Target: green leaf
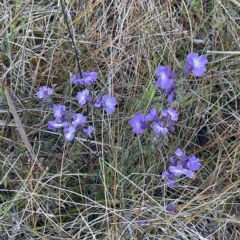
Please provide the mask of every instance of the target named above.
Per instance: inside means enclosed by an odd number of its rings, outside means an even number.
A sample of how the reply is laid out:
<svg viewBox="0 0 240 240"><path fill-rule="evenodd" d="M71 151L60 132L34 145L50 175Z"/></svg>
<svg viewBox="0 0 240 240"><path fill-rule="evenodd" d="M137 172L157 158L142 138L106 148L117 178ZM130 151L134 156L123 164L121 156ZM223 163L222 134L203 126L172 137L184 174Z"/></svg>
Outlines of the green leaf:
<svg viewBox="0 0 240 240"><path fill-rule="evenodd" d="M157 87L153 85L152 87L151 85L151 87L147 89L148 88L144 88L144 96L145 100L152 100L153 96L154 97Z"/></svg>

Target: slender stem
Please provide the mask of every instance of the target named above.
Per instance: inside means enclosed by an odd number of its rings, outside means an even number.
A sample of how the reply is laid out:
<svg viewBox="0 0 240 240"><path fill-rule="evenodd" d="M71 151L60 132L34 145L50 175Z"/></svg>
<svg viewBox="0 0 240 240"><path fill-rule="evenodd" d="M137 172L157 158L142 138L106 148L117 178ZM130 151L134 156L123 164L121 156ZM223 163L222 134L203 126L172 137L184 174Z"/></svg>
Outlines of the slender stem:
<svg viewBox="0 0 240 240"><path fill-rule="evenodd" d="M81 78L83 78L83 77L80 65L80 60L76 46L72 33L69 26L67 15L65 11L64 12L64 8L62 0L60 0L62 10L63 16L64 14L64 19L66 23L69 34L72 41L72 45L73 44L76 57L77 61L78 70ZM89 114L89 108L87 104L87 117ZM90 156L90 154L88 157L89 160ZM87 143L90 143L90 139L89 142Z"/></svg>
<svg viewBox="0 0 240 240"><path fill-rule="evenodd" d="M80 64L80 60L78 52L76 46L72 33L69 26L67 15L64 9L64 6L62 0L60 0L62 11L62 12L64 16L65 23L66 23L69 34L72 41L72 45L73 44L76 57L77 61L78 70L81 78L83 78L81 69Z"/></svg>

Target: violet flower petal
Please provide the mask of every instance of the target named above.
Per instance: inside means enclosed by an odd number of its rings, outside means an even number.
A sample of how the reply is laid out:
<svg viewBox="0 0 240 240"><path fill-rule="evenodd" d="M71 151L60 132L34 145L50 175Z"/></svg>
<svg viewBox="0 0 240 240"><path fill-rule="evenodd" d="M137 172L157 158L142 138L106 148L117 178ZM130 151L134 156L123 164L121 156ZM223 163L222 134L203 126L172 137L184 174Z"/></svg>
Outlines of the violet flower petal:
<svg viewBox="0 0 240 240"><path fill-rule="evenodd" d="M78 92L76 98L77 96L78 102L81 106L82 105L86 104L87 102L91 102L91 97L89 95L89 91L90 90L86 89L80 92Z"/></svg>
<svg viewBox="0 0 240 240"><path fill-rule="evenodd" d="M144 119L145 121L143 114L139 113L137 114L136 114L132 117L130 121L130 125L133 129L133 132L139 134L143 133L143 132L145 128L143 127Z"/></svg>
<svg viewBox="0 0 240 240"><path fill-rule="evenodd" d="M111 113L115 112L115 105L117 105L117 99L115 97L111 97L111 96L107 94L103 96L102 99L102 105L104 109L107 113L108 114L113 114Z"/></svg>

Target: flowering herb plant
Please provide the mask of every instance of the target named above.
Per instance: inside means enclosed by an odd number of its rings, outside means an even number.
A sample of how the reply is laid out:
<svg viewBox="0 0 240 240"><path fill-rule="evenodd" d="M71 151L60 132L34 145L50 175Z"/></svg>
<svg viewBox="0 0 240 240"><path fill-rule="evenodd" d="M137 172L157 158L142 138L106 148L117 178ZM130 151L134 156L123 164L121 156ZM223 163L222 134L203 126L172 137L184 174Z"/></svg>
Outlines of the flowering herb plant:
<svg viewBox="0 0 240 240"><path fill-rule="evenodd" d="M176 158L175 156L171 156L169 159L170 164L169 169L169 171L164 171L162 175L162 179L166 181L168 186L172 188L175 187L175 183L176 179L182 175L183 175L189 178L193 178L195 175L194 176L194 171L196 171L200 169L201 165L199 158L193 155L191 156L186 156L185 151L184 151L179 148L175 151Z"/></svg>
<svg viewBox="0 0 240 240"><path fill-rule="evenodd" d="M179 115L171 106L158 113L156 108L152 108L145 116L143 113L137 113L131 118L129 122L133 132L139 135L143 133L146 129L155 133L155 140L160 138L170 133L174 133L174 124L178 121ZM168 171L164 171L162 175L162 179L166 181L167 185L172 188L174 188L177 179L182 175L188 178L194 178L195 175L194 172L200 169L201 165L200 161L195 155L187 156L184 151L179 148L175 151L175 155L169 158L170 165ZM172 71L168 66L159 66L155 72L157 79L156 83L157 87L161 88L167 96L167 103L172 104L176 99L176 94L175 90L177 85L175 81L177 74ZM189 53L186 58L186 64L182 73L186 74L192 72L194 76L199 77L203 76L206 71L206 67L205 66L208 62L206 55L200 56L196 53Z"/></svg>
<svg viewBox="0 0 240 240"><path fill-rule="evenodd" d="M176 93L177 83L176 84L177 75L167 66L160 66L156 69L155 74L157 77L156 84L158 88L162 89L167 96L167 105L169 105L160 112L159 113L155 107L152 107L147 114L137 113L131 118L129 123L132 128L133 133L138 135L143 134L146 130L154 133L154 139L159 140L169 134L174 134L175 125L179 118L178 112L174 109L173 104L177 97ZM76 133L79 132L91 138L93 133L95 130L93 126L88 124L87 117L83 113L75 112L72 110L67 110L66 106L62 104L57 105L53 105L51 98L54 89L43 85L36 94L39 99L41 99L44 104L51 107L53 111L54 120L48 120L48 129L55 132L60 130L63 134L66 142L70 142L74 140ZM177 186L178 180L181 176L184 176L191 179L195 177L195 172L199 170L201 167L200 159L194 155L188 156L184 150L177 148L174 156L169 157L169 168L162 173L162 178L166 183L168 187L173 188ZM101 109L108 114L114 114L117 103L118 103L116 98L106 94L101 97L94 97L89 90L86 88L78 92L76 96L79 105L84 106L88 104L97 109ZM200 56L196 53L189 53L186 58L186 64L183 70L183 75L192 72L194 76L199 77L203 76L206 71L205 65L208 63L207 56ZM98 78L98 74L95 72L79 72L72 76L70 80L72 84L83 86L88 86L94 84ZM166 211L176 213L175 203L172 203L166 206Z"/></svg>
<svg viewBox="0 0 240 240"><path fill-rule="evenodd" d="M42 86L36 94L38 98L42 100L44 104L48 103L47 106L53 106L53 114L56 119L48 121L48 129L55 132L61 129L67 143L68 142L73 141L77 130L91 138L94 131L95 130L93 126L87 124L87 116L85 116L81 113L74 113L73 110L67 110L65 105L53 105L49 96L53 94L53 89L46 86ZM117 104L117 99L107 94L103 95L101 99L96 97L95 102L92 98L88 89L83 89L82 91L78 92L76 98L79 104L83 106L83 105L90 104L94 107L103 109L107 114L111 114L115 112L115 107ZM74 75L71 79L72 84L83 85L89 85L93 84L96 80L98 75L96 72L83 72L82 74L78 73Z"/></svg>

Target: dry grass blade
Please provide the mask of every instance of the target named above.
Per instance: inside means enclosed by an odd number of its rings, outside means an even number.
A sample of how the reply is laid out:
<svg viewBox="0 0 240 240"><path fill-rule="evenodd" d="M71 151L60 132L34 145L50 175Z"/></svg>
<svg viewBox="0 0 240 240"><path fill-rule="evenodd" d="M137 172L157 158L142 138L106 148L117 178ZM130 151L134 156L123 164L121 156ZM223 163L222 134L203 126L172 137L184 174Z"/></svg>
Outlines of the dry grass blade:
<svg viewBox="0 0 240 240"><path fill-rule="evenodd" d="M13 102L8 90L7 87L2 84L4 88L4 91L7 101L10 111L12 114L14 118L16 126L18 130L22 140L30 154L33 160L36 161L40 168L42 168L41 164L37 161L37 156L34 151L31 144L30 143L27 136L23 125L19 117Z"/></svg>
<svg viewBox="0 0 240 240"><path fill-rule="evenodd" d="M240 7L240 3L235 0L231 0L231 2L235 4L239 7Z"/></svg>
<svg viewBox="0 0 240 240"><path fill-rule="evenodd" d="M170 240L207 239L240 240L240 199L239 195L240 177L240 96L239 63L240 35L239 0L223 1L196 0L192 1L167 0L116 0L76 1L62 0L64 12L59 1L37 0L0 1L0 85L0 126L0 237L12 239L86 239L163 239ZM180 114L174 133L154 142L150 129L139 136L133 134L129 121L137 113L147 114L154 106L159 113L168 106L164 92L156 87L156 77L154 73L157 67L166 65L180 76L176 80L176 100L171 106ZM72 85L70 79L79 70L78 61L83 72L93 71L98 73L98 80L91 86L87 86L93 101L107 93L117 99L118 103L115 114L109 116L91 105L83 106L78 104L76 96L83 86ZM191 180L181 175L174 189L168 187L162 179L162 173L169 168L169 159L178 148L185 149L188 156L194 155L201 160L202 167ZM86 125L92 125L95 129L91 139L80 131L75 132L75 139L67 144L64 140L66 135L62 127L53 132L48 123L55 118L53 106L66 105L66 121L72 121L71 114L82 113L86 118ZM203 77L196 78L192 75L181 75L189 52L207 55L208 59L207 71ZM36 93L42 85L53 88L53 94L43 101L37 97ZM165 208L174 204L174 214Z"/></svg>

